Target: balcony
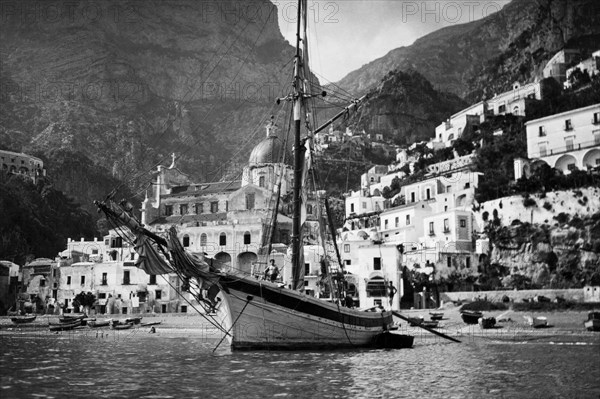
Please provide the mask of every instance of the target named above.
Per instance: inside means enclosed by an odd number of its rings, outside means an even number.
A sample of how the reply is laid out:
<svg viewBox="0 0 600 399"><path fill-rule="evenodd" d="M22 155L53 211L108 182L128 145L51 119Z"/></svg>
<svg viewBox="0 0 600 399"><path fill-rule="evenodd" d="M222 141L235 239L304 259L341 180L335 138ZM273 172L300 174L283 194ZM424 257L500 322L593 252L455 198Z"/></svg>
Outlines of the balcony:
<svg viewBox="0 0 600 399"><path fill-rule="evenodd" d="M101 285L105 286L108 285L107 280L102 280L101 283Z"/></svg>
<svg viewBox="0 0 600 399"><path fill-rule="evenodd" d="M124 278L122 282L122 285L130 285L130 279L126 279Z"/></svg>
<svg viewBox="0 0 600 399"><path fill-rule="evenodd" d="M554 155L558 155L566 153L573 151L586 149L588 148L597 147L600 143L597 139L593 141L578 143L573 143L572 145L568 145L560 146L544 151L532 153L529 156L530 159L541 158Z"/></svg>
<svg viewBox="0 0 600 399"><path fill-rule="evenodd" d="M450 234L450 232L451 232L449 228L444 228L443 233L446 234Z"/></svg>
<svg viewBox="0 0 600 399"><path fill-rule="evenodd" d="M595 125L600 125L600 116L598 117L594 117L592 120L592 124Z"/></svg>

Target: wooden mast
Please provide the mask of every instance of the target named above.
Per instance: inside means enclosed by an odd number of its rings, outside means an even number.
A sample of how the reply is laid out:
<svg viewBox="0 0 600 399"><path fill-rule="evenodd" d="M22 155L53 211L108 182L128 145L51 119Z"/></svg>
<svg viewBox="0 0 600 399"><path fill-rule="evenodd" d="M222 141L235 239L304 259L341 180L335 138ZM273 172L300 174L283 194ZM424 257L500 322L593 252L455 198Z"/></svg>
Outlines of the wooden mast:
<svg viewBox="0 0 600 399"><path fill-rule="evenodd" d="M300 138L301 120L303 104L303 100L301 70L302 65L301 40L301 19L303 14L302 10L303 0L299 0L298 3L295 64L293 88L294 88L293 101L294 125L294 173L293 196L292 238L292 251L291 255L292 265L292 289L297 289L304 285L300 280L300 272L302 265L300 265L301 237L301 228L300 224L301 210L301 206L300 202L302 181L303 149Z"/></svg>

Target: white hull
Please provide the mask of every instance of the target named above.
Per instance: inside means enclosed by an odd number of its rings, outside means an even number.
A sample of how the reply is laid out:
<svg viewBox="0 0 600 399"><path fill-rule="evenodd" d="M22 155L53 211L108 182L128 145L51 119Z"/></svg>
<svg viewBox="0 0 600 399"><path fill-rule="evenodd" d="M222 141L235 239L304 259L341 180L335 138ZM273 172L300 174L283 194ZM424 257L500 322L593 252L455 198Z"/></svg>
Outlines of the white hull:
<svg viewBox="0 0 600 399"><path fill-rule="evenodd" d="M228 286L228 293L220 292L221 303L217 311L217 318L223 328L231 334L227 337L232 349L251 349L270 348L287 349L351 347L363 347L372 345L374 339L392 324L391 312L380 313L359 311L342 307L283 288L265 282L245 280L244 291ZM284 301L287 306L278 305L262 297L261 294L271 295L279 295L275 300ZM294 303L311 306L311 312L298 311ZM332 319L332 313L343 318L344 323ZM249 295L248 291L258 289L259 295ZM323 313L324 317L320 317L314 313Z"/></svg>

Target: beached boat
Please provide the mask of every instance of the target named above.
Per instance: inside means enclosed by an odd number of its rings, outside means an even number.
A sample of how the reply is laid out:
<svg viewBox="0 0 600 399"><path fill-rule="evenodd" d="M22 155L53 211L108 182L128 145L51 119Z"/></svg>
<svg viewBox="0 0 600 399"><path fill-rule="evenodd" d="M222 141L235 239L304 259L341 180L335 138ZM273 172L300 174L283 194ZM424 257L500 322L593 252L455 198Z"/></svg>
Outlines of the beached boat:
<svg viewBox="0 0 600 399"><path fill-rule="evenodd" d="M110 325L111 319L106 319L104 320L97 320L89 321L87 322L87 326L94 328L106 327Z"/></svg>
<svg viewBox="0 0 600 399"><path fill-rule="evenodd" d="M126 323L139 324L141 323L142 318L143 317L140 316L136 317L126 318L125 321Z"/></svg>
<svg viewBox="0 0 600 399"><path fill-rule="evenodd" d="M588 331L600 331L600 311L593 311L588 313L588 318L584 323L584 325Z"/></svg>
<svg viewBox="0 0 600 399"><path fill-rule="evenodd" d="M49 327L50 331L63 331L72 330L77 327L81 326L81 320L76 320L68 323L50 324L49 323Z"/></svg>
<svg viewBox="0 0 600 399"><path fill-rule="evenodd" d="M419 326L430 328L438 328L439 324L440 323L436 320L425 320L421 322Z"/></svg>
<svg viewBox="0 0 600 399"><path fill-rule="evenodd" d="M543 316L535 316L537 317L529 316L524 316L527 321L528 325L529 325L534 328L543 328L548 326L548 322L547 317Z"/></svg>
<svg viewBox="0 0 600 399"><path fill-rule="evenodd" d="M424 320L423 316L419 316L417 317L408 317L409 326L411 326L412 327L421 325L424 321Z"/></svg>
<svg viewBox="0 0 600 399"><path fill-rule="evenodd" d="M124 330L129 329L133 327L133 323L117 323L115 324L111 323L110 326L111 329L116 330Z"/></svg>
<svg viewBox="0 0 600 399"><path fill-rule="evenodd" d="M26 315L22 316L19 316L11 317L11 321L16 324L24 324L33 322L36 318L38 316L34 315Z"/></svg>
<svg viewBox="0 0 600 399"><path fill-rule="evenodd" d="M82 321L87 316L84 314L64 314L63 316L59 317L59 322L64 323L71 323L75 321Z"/></svg>
<svg viewBox="0 0 600 399"><path fill-rule="evenodd" d="M478 320L483 317L483 313L479 311L462 310L460 311L462 320L467 324L478 324Z"/></svg>
<svg viewBox="0 0 600 399"><path fill-rule="evenodd" d="M139 255L136 265L150 274L177 273L201 305L206 307L206 316L222 333L232 349L283 349L355 347L373 346L380 335L393 326L392 311L368 312L344 306L347 295L343 264L335 246L336 238L328 203L322 191L307 192L316 185L312 164L313 137L357 106L362 99L356 100L322 126L315 129L306 117L309 113L305 108L309 99L327 94L320 92L315 94L309 85L312 75L308 68L308 56L306 28L308 8L306 0L300 0L298 6L299 14L293 84L290 94L276 102L292 105L294 135L292 142L294 151L293 190L290 196L292 213L291 249L288 256L292 276L285 285L259 279L246 271L231 269L228 265L201 255L188 252L179 240L177 227L173 226L167 233L167 238L158 235L141 226L126 207L116 203L110 195L102 202L95 202L110 220L129 230L131 234L121 234L123 239L132 244ZM312 215L316 214L321 226L328 224L329 228L317 228L321 248L325 249L320 262L327 278L323 279L331 296L326 301L304 293L304 256L302 232L304 226L308 195L317 200ZM263 220L262 244L259 248L259 265L268 265L273 235L276 227L279 202L285 193L280 193L281 181L272 189L273 200L269 204L270 211ZM282 178L287 172L275 172ZM168 262L162 254L169 254Z"/></svg>
<svg viewBox="0 0 600 399"><path fill-rule="evenodd" d="M433 320L438 321L443 319L444 313L442 312L429 312L431 320Z"/></svg>
<svg viewBox="0 0 600 399"><path fill-rule="evenodd" d="M492 317L482 317L478 319L478 323L481 328L484 329L490 329L495 327L496 323L496 318Z"/></svg>

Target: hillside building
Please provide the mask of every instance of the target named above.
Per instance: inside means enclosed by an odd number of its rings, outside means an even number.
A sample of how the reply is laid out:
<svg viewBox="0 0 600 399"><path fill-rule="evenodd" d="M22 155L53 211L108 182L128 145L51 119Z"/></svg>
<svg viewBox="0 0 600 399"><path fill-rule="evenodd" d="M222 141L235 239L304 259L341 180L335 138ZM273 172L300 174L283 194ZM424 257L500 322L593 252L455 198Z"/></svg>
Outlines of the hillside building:
<svg viewBox="0 0 600 399"><path fill-rule="evenodd" d="M36 157L25 154L2 150L0 150L0 164L3 172L23 176L29 178L35 183L38 178L46 175L46 171L42 160Z"/></svg>
<svg viewBox="0 0 600 399"><path fill-rule="evenodd" d="M532 163L543 161L550 166L567 174L575 168L583 170L600 165L600 104L593 105L530 121L526 123L528 159ZM529 166L525 163L520 175L527 175Z"/></svg>

